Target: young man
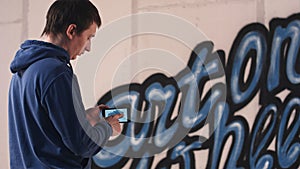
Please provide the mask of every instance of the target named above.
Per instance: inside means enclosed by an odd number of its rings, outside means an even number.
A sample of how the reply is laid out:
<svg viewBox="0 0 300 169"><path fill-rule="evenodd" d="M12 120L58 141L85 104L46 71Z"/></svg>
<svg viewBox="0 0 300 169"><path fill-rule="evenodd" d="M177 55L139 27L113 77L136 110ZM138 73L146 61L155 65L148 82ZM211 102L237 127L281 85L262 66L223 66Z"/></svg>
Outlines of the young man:
<svg viewBox="0 0 300 169"><path fill-rule="evenodd" d="M11 70L14 74L12 78L9 93L9 134L11 169L21 169L25 168L38 169L76 169L89 168L89 162L91 157L96 154L107 141L114 131L120 132L120 125L118 119L122 115L116 115L103 120L99 118L99 110L107 107L103 105L85 111L81 98L78 83L71 67L70 60L74 59L85 51L90 51L91 42L91 38L95 36L96 30L101 24L99 13L95 6L89 0L57 0L50 7L47 14L47 21L42 35L46 41L32 40L27 40L22 44L10 66Z"/></svg>

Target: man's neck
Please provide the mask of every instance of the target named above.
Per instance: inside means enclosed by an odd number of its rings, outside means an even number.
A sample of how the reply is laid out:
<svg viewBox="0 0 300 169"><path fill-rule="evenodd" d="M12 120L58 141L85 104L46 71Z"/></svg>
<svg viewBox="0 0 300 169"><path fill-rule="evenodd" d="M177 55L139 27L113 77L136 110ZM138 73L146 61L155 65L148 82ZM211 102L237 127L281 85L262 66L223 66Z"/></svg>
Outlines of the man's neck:
<svg viewBox="0 0 300 169"><path fill-rule="evenodd" d="M46 42L51 43L55 45L63 48L67 51L68 51L67 47L66 42L63 38L62 36L58 35L55 36L51 35L46 35L42 37L42 40Z"/></svg>

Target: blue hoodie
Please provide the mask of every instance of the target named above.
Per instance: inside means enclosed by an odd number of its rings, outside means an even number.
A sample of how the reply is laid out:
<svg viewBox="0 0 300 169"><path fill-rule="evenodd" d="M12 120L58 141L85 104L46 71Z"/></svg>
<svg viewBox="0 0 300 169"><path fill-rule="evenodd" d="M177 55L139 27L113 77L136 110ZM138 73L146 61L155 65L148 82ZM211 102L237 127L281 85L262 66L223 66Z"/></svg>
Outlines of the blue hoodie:
<svg viewBox="0 0 300 169"><path fill-rule="evenodd" d="M93 127L89 123L85 118L85 110L82 102L78 83L72 69L68 53L62 48L49 43L40 41L28 40L23 43L20 48L10 66L11 72L14 73L11 82L9 92L9 132L10 164L12 169L23 169L21 168L42 169L50 168L57 169L80 169L86 167L90 158L101 150L100 146L106 143L112 132L111 126L104 120Z"/></svg>

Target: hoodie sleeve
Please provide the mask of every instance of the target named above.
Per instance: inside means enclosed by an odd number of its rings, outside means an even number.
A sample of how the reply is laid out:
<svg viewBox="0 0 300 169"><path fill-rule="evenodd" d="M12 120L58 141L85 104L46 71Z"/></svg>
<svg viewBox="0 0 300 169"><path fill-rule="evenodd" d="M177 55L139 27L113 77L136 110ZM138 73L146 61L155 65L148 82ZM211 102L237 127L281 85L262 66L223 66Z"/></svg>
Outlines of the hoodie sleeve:
<svg viewBox="0 0 300 169"><path fill-rule="evenodd" d="M45 91L43 98L43 103L49 113L49 117L60 136L65 146L75 154L84 157L90 157L96 154L101 148L108 140L112 133L112 129L110 125L104 120L99 123L93 127L89 123L85 116L85 112L83 104L81 98L80 92L77 80L75 76L72 77L70 74L65 72L61 74L56 78L52 82L49 86Z"/></svg>

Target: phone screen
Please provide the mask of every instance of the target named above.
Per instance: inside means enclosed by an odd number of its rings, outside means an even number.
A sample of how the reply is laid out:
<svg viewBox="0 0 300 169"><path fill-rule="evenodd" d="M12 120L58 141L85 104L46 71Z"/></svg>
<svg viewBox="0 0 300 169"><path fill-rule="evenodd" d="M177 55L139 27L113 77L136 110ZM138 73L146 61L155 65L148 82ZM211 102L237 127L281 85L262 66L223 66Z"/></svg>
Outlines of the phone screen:
<svg viewBox="0 0 300 169"><path fill-rule="evenodd" d="M108 109L104 109L104 117L113 116L111 115L119 114L123 114L123 117L118 119L120 123L124 123L128 122L128 109L126 108L110 108Z"/></svg>

